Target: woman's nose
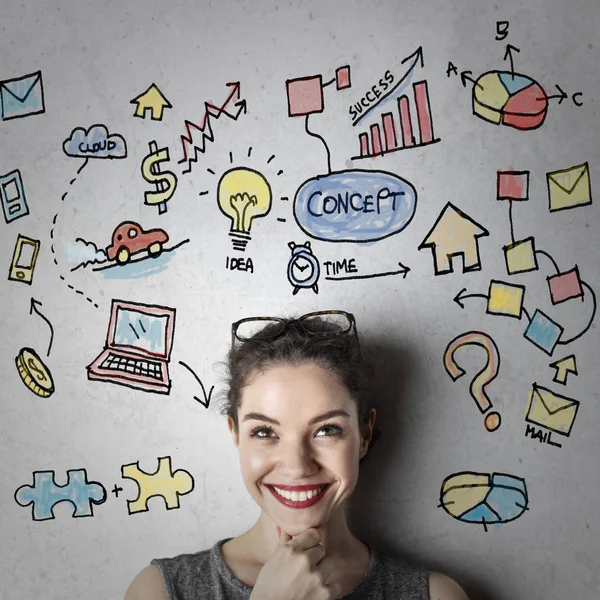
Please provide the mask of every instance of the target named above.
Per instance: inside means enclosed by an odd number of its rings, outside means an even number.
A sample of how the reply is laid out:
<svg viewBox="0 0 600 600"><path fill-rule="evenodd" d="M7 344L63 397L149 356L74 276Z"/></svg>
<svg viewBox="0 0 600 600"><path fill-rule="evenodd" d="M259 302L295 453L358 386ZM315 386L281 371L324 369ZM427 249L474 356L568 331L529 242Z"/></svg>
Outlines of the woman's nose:
<svg viewBox="0 0 600 600"><path fill-rule="evenodd" d="M298 441L289 441L277 449L278 470L284 475L292 479L300 479L309 476L314 473L317 468L312 451L309 444Z"/></svg>

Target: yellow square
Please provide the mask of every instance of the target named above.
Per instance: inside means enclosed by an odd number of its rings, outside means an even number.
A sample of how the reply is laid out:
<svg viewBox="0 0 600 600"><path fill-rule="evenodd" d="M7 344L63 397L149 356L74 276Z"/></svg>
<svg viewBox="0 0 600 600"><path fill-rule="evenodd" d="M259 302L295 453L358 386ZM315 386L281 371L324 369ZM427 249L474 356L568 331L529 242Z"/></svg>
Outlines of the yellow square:
<svg viewBox="0 0 600 600"><path fill-rule="evenodd" d="M531 237L526 239L514 242L504 247L505 258L507 273L510 275L538 270L537 259L535 254L534 239L535 238Z"/></svg>
<svg viewBox="0 0 600 600"><path fill-rule="evenodd" d="M515 285L499 281L491 280L488 295L487 313L490 314L514 317L520 319L523 306L523 302L525 286Z"/></svg>

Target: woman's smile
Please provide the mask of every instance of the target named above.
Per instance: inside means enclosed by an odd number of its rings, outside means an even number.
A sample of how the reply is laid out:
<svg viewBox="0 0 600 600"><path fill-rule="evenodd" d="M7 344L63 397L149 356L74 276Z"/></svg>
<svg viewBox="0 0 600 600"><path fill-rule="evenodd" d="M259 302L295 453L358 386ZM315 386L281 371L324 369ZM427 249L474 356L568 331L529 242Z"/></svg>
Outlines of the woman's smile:
<svg viewBox="0 0 600 600"><path fill-rule="evenodd" d="M329 483L316 488L312 487L312 489L301 491L290 491L270 485L266 486L277 500L286 506L297 509L303 509L311 507L323 498L329 488Z"/></svg>

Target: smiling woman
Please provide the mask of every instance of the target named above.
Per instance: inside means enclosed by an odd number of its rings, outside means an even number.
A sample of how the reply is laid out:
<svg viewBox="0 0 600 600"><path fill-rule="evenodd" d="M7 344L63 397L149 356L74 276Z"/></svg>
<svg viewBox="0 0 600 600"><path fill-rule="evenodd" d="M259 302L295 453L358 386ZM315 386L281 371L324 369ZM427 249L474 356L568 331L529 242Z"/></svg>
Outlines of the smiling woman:
<svg viewBox="0 0 600 600"><path fill-rule="evenodd" d="M229 386L221 407L239 455L241 472L247 490L262 511L256 523L242 535L217 541L211 548L196 553L155 560L135 577L126 594L126 600L198 600L202 599L305 600L334 599L464 600L467 596L453 580L379 551L352 534L346 521L345 506L358 481L360 463L372 443L377 411L369 403L372 375L368 362L362 355L354 317L343 311L327 311L294 318L247 318L232 324L232 346L228 356Z"/></svg>

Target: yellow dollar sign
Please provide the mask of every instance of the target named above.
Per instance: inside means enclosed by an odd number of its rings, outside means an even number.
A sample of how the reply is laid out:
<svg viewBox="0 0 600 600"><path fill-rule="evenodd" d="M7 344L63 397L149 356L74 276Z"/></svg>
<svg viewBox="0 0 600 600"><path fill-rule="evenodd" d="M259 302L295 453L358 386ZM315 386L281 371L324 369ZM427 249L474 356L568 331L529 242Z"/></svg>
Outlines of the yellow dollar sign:
<svg viewBox="0 0 600 600"><path fill-rule="evenodd" d="M168 148L163 148L159 150L155 141L149 142L150 153L143 160L141 168L142 174L145 180L156 185L156 191L149 191L145 192L145 204L152 205L158 204L159 208L159 214L167 211L166 203L173 195L176 189L177 183L177 177L170 171L161 171L159 163L170 160Z"/></svg>

